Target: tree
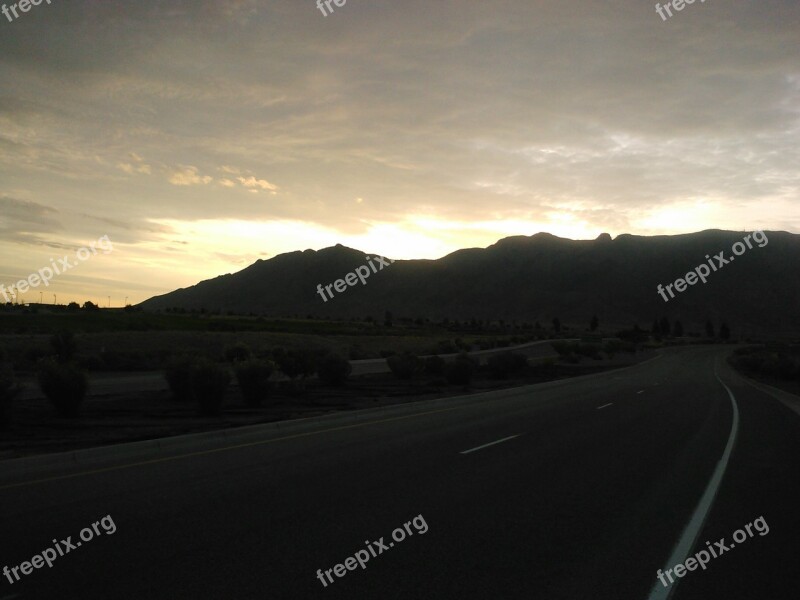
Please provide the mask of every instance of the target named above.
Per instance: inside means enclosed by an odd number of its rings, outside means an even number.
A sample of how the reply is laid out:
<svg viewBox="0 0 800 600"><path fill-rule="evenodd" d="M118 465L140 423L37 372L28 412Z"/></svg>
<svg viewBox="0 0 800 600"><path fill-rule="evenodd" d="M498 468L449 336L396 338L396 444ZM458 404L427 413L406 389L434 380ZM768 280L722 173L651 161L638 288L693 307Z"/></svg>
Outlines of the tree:
<svg viewBox="0 0 800 600"><path fill-rule="evenodd" d="M726 322L722 322L719 329L719 337L726 341L730 339L730 330Z"/></svg>
<svg viewBox="0 0 800 600"><path fill-rule="evenodd" d="M655 337L659 337L661 334L661 328L659 322L657 318L654 318L654 320L651 328L651 332Z"/></svg>
<svg viewBox="0 0 800 600"><path fill-rule="evenodd" d="M711 320L709 319L708 319L705 326L706 330L706 335L710 338L714 338L715 336L715 331L714 326Z"/></svg>
<svg viewBox="0 0 800 600"><path fill-rule="evenodd" d="M555 332L558 333L561 331L561 323L559 318L555 317L552 321L552 324Z"/></svg>
<svg viewBox="0 0 800 600"><path fill-rule="evenodd" d="M671 331L671 326L668 318L666 316L661 318L660 325L660 329L661 333L665 336L669 336Z"/></svg>
<svg viewBox="0 0 800 600"><path fill-rule="evenodd" d="M599 320L597 316L598 315L593 315L590 322L590 331L594 332L595 331L596 331L599 325Z"/></svg>
<svg viewBox="0 0 800 600"><path fill-rule="evenodd" d="M682 337L683 335L683 327L680 321L676 320L673 327L673 335L676 337Z"/></svg>
<svg viewBox="0 0 800 600"><path fill-rule="evenodd" d="M95 304L90 301L86 301L83 306L83 309L89 311L95 311L99 310L99 306Z"/></svg>

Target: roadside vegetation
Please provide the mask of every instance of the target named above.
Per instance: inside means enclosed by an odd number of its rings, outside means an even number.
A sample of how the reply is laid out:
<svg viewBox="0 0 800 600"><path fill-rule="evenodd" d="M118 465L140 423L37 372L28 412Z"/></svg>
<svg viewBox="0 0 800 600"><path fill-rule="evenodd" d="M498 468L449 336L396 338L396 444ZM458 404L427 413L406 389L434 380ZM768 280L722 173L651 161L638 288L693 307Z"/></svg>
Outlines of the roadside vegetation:
<svg viewBox="0 0 800 600"><path fill-rule="evenodd" d="M800 346L785 344L772 344L768 345L750 346L736 349L728 359L729 364L744 375L768 382L800 382Z"/></svg>

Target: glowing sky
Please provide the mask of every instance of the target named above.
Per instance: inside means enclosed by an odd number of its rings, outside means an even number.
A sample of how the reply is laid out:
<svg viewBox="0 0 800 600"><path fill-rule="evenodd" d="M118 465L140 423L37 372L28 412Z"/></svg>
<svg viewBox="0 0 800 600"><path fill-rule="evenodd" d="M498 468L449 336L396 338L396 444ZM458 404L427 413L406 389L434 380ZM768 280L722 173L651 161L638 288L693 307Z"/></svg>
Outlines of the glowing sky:
<svg viewBox="0 0 800 600"><path fill-rule="evenodd" d="M38 5L12 22L0 17L0 283L6 286L107 234L114 245L112 254L98 254L23 299L92 301L119 306L243 268L261 257L339 243L395 258L436 258L462 247L487 246L501 237L546 232L582 240L600 235L682 233L711 228L800 231L800 4L794 0L710 0L688 6L664 23L649 0L351 0L325 18L312 0L85 0Z"/></svg>

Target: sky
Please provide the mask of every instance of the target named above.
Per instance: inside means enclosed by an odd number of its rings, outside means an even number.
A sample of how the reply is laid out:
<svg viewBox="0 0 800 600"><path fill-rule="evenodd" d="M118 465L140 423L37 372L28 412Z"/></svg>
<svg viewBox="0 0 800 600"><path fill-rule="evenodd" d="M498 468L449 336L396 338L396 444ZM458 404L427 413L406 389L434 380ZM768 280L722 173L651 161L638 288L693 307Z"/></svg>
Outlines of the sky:
<svg viewBox="0 0 800 600"><path fill-rule="evenodd" d="M650 0L352 0L324 15L313 0L48 0L0 19L0 282L5 288L66 258L70 269L17 296L23 302L85 302L122 306L248 266L281 253L340 244L393 258L437 258L463 247L485 247L504 237L545 232L574 239L592 239L603 233L649 235L688 233L707 229L800 231L800 3L795 0L698 0L663 20Z"/></svg>

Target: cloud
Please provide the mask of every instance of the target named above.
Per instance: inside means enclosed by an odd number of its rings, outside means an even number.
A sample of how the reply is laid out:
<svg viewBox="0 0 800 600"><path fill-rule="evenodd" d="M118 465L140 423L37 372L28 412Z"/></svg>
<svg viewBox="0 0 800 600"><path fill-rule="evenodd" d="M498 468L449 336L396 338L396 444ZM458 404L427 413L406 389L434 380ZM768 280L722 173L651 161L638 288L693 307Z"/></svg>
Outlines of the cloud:
<svg viewBox="0 0 800 600"><path fill-rule="evenodd" d="M199 175L197 168L192 166L184 166L172 171L169 177L169 182L174 185L179 186L206 185L213 181L213 177L207 175L203 176Z"/></svg>
<svg viewBox="0 0 800 600"><path fill-rule="evenodd" d="M237 177L238 180L244 187L253 189L258 188L268 191L274 194L277 193L278 187L263 179L257 179L252 176L247 178L243 177Z"/></svg>
<svg viewBox="0 0 800 600"><path fill-rule="evenodd" d="M31 201L21 200L4 195L0 195L0 237L4 241L16 241L21 243L41 245L47 243L42 236L53 233L63 229L58 209Z"/></svg>
<svg viewBox="0 0 800 600"><path fill-rule="evenodd" d="M119 163L117 166L126 173L131 174L139 173L142 174L151 174L151 167L148 165L133 165L129 163Z"/></svg>

